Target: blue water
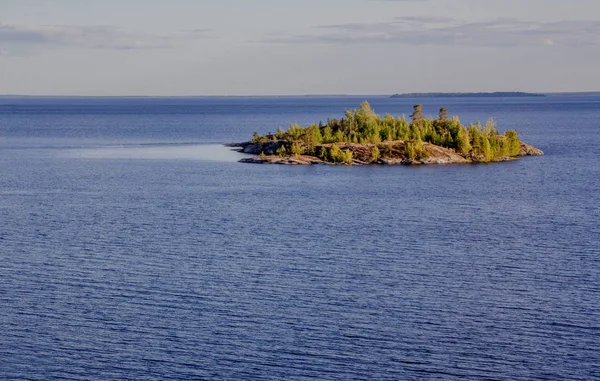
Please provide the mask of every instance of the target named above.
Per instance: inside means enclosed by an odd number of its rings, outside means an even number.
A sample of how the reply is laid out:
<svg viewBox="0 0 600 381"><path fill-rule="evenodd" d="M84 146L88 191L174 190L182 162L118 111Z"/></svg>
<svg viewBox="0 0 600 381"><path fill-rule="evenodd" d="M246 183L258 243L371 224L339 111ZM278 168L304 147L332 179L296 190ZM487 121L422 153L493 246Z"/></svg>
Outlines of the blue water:
<svg viewBox="0 0 600 381"><path fill-rule="evenodd" d="M407 167L319 167L263 166L236 163L240 156L219 144L246 140L254 131L267 132L294 122L306 124L343 114L344 109L357 106L363 98L0 98L0 380L384 379L591 380L600 376L600 97L556 97L524 99L421 99L429 116L445 105L465 123L495 117L501 129L518 128L522 139L546 151L546 156L490 165ZM368 97L377 113L409 114L416 100Z"/></svg>

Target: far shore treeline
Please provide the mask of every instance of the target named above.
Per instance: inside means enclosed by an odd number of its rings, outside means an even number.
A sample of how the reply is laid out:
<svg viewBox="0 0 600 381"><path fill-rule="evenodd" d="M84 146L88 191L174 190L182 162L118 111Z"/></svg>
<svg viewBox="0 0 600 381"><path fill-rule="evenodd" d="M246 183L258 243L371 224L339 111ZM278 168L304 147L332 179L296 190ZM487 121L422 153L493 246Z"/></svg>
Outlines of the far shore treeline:
<svg viewBox="0 0 600 381"><path fill-rule="evenodd" d="M492 118L483 125L479 123L464 126L457 116L449 118L447 108L442 108L436 118L425 118L422 105L415 105L409 121L404 116L396 117L388 115L381 117L375 113L368 102L364 101L357 109L347 111L342 119L331 118L325 123L313 124L307 127L294 124L286 131L280 128L273 134L260 135L255 132L251 143L261 145L277 142L278 147L275 153L278 157L298 156L303 155L316 157L326 162L353 163L353 150L341 148L348 144L369 147L370 163L374 163L391 153L385 147L391 147L390 142L402 142L403 156L409 160L419 160L428 154L423 143L428 143L450 149L471 162L485 162L500 161L519 155L521 143L516 130L509 130L502 134L497 131L495 122Z"/></svg>

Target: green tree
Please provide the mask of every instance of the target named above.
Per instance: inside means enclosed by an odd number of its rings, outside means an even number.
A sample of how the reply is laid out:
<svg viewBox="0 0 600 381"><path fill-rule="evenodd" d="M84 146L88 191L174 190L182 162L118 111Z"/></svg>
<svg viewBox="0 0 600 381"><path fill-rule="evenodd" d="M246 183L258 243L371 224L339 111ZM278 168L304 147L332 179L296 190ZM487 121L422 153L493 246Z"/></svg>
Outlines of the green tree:
<svg viewBox="0 0 600 381"><path fill-rule="evenodd" d="M411 115L412 123L415 127L420 128L422 124L422 122L424 118L423 110L423 106L420 104L416 105L415 105L413 109L413 113Z"/></svg>
<svg viewBox="0 0 600 381"><path fill-rule="evenodd" d="M326 143L332 143L334 139L333 137L333 133L332 129L328 124L323 130L323 142Z"/></svg>
<svg viewBox="0 0 600 381"><path fill-rule="evenodd" d="M486 136L482 136L481 140L480 149L480 153L483 157L483 161L487 161L486 162L491 160L492 156L491 146L489 140Z"/></svg>
<svg viewBox="0 0 600 381"><path fill-rule="evenodd" d="M330 151L330 155L331 161L336 162L343 162L344 157L342 151L338 145L334 144L331 147Z"/></svg>
<svg viewBox="0 0 600 381"><path fill-rule="evenodd" d="M496 128L496 122L493 118L489 118L486 122L483 128L483 131L485 135L489 137L499 135L499 134Z"/></svg>
<svg viewBox="0 0 600 381"><path fill-rule="evenodd" d="M286 138L286 134L284 130L283 130L280 126L275 134L275 137L279 140L284 140Z"/></svg>
<svg viewBox="0 0 600 381"><path fill-rule="evenodd" d="M407 141L405 142L404 151L404 156L409 159L414 161L417 157L417 155L414 142L412 141Z"/></svg>
<svg viewBox="0 0 600 381"><path fill-rule="evenodd" d="M311 155L315 153L315 147L321 144L323 140L320 129L317 125L311 125L306 131L303 137L306 152Z"/></svg>
<svg viewBox="0 0 600 381"><path fill-rule="evenodd" d="M378 161L381 155L379 148L376 145L371 152L371 158L374 162Z"/></svg>
<svg viewBox="0 0 600 381"><path fill-rule="evenodd" d="M469 140L469 136L468 132L462 125L458 132L458 134L456 140L456 148L457 152L463 155L467 155L471 150L472 148Z"/></svg>
<svg viewBox="0 0 600 381"><path fill-rule="evenodd" d="M344 164L352 164L353 162L353 154L351 150L345 150L342 152L343 156L342 156Z"/></svg>
<svg viewBox="0 0 600 381"><path fill-rule="evenodd" d="M294 142L291 147L291 151L292 155L296 156L301 155L305 152L304 151L300 144L298 142Z"/></svg>
<svg viewBox="0 0 600 381"><path fill-rule="evenodd" d="M287 156L287 150L285 146L286 145L282 145L277 151L278 156L283 157Z"/></svg>
<svg viewBox="0 0 600 381"><path fill-rule="evenodd" d="M324 161L329 161L329 156L328 152L327 147L323 146L320 146L320 150L319 157Z"/></svg>
<svg viewBox="0 0 600 381"><path fill-rule="evenodd" d="M518 134L516 130L509 130L504 133L506 134L505 135L507 140L508 151L508 155L512 156L516 156L518 155L520 151L521 143Z"/></svg>
<svg viewBox="0 0 600 381"><path fill-rule="evenodd" d="M292 124L288 130L288 134L291 140L296 140L300 138L305 132L305 129L297 124Z"/></svg>

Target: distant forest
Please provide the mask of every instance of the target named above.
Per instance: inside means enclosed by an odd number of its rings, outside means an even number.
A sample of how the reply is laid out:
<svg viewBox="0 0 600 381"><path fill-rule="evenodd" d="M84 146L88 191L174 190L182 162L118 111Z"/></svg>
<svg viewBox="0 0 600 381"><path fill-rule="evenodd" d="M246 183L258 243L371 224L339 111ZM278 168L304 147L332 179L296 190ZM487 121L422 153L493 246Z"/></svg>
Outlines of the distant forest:
<svg viewBox="0 0 600 381"><path fill-rule="evenodd" d="M522 92L476 92L474 93L416 93L396 94L391 96L390 98L420 98L424 97L437 98L467 98L471 97L476 98L487 98L510 97L546 97L545 94L530 93Z"/></svg>

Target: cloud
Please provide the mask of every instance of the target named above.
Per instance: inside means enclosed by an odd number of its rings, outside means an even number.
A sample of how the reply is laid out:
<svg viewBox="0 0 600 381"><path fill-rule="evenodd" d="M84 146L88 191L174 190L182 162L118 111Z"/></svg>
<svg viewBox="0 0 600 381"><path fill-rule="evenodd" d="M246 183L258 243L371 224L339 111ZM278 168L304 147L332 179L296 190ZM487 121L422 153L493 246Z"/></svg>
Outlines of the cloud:
<svg viewBox="0 0 600 381"><path fill-rule="evenodd" d="M512 19L500 19L477 22L464 22L444 17L409 16L395 18L390 21L374 23L352 23L333 25L323 25L315 27L315 34L267 36L264 41L279 43L316 44L391 43L409 45L451 45L474 46L521 46L550 45L587 46L600 45L600 21L589 21L585 20L575 21L537 22Z"/></svg>
<svg viewBox="0 0 600 381"><path fill-rule="evenodd" d="M157 49L172 48L176 43L185 39L198 38L203 38L208 35L208 29L191 31L183 35L163 36L129 32L110 26L74 26L64 25L28 26L0 24L0 42L3 46L12 45L22 47L37 48L47 46L66 46L95 49L127 50L142 49Z"/></svg>

